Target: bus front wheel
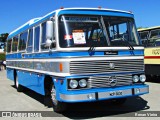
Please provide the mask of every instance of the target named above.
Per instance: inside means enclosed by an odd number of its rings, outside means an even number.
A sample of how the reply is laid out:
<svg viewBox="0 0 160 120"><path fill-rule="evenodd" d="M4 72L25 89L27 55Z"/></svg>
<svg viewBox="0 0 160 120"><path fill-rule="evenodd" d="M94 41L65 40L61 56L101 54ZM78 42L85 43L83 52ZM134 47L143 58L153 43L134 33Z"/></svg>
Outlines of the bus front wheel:
<svg viewBox="0 0 160 120"><path fill-rule="evenodd" d="M64 112L65 111L67 107L67 103L61 102L56 99L56 90L52 82L50 89L50 96L52 103L53 108L55 112Z"/></svg>

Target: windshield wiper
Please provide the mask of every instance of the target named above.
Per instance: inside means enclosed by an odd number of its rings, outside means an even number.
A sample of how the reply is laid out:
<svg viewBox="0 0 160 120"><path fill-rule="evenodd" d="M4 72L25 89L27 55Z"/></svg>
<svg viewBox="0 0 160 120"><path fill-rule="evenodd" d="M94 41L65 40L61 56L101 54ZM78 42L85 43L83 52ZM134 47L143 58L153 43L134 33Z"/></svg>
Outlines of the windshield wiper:
<svg viewBox="0 0 160 120"><path fill-rule="evenodd" d="M91 44L91 45L88 51L89 55L92 56L94 51L95 51L95 47L94 44Z"/></svg>
<svg viewBox="0 0 160 120"><path fill-rule="evenodd" d="M134 47L130 44L128 40L127 40L123 37L122 36L122 40L126 42L128 44L129 50L134 50Z"/></svg>
<svg viewBox="0 0 160 120"><path fill-rule="evenodd" d="M119 38L123 39L121 40L127 43L129 48L129 50L134 50L134 48L129 42L129 41L124 38L124 34L123 36ZM115 30L111 30L115 35L118 34Z"/></svg>

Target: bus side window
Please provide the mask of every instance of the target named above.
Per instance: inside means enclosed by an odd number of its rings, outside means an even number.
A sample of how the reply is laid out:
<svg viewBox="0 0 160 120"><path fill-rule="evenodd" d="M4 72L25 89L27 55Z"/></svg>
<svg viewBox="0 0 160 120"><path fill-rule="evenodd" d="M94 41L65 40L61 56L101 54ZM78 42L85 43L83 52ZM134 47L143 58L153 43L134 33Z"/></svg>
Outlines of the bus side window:
<svg viewBox="0 0 160 120"><path fill-rule="evenodd" d="M33 29L30 29L29 32L28 40L27 47L27 52L32 52L33 44Z"/></svg>
<svg viewBox="0 0 160 120"><path fill-rule="evenodd" d="M26 49L26 46L28 33L27 31L25 32L20 35L19 45L18 49L19 47L19 51L22 51Z"/></svg>
<svg viewBox="0 0 160 120"><path fill-rule="evenodd" d="M11 51L11 47L12 39L8 39L10 40L7 40L7 53L10 53Z"/></svg>
<svg viewBox="0 0 160 120"><path fill-rule="evenodd" d="M40 32L40 26L39 26L35 28L34 41L34 51L37 52L39 51L39 46Z"/></svg>
<svg viewBox="0 0 160 120"><path fill-rule="evenodd" d="M50 48L45 46L46 42L46 23L45 21L42 25L41 32L42 36L41 37L41 48L42 52L44 50L46 50Z"/></svg>
<svg viewBox="0 0 160 120"><path fill-rule="evenodd" d="M51 40L55 41L55 21L53 19L53 39ZM53 49L56 47L56 42L54 43L53 41L50 48Z"/></svg>
<svg viewBox="0 0 160 120"><path fill-rule="evenodd" d="M16 37L13 37L12 46L12 52L17 52L18 40L18 36L14 36Z"/></svg>

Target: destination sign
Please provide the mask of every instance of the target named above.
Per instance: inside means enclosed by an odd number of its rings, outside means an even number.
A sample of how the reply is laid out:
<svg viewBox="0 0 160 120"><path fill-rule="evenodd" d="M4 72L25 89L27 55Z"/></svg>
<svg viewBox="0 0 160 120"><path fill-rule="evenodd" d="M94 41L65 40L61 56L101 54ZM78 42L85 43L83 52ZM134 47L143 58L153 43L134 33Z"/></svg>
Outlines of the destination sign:
<svg viewBox="0 0 160 120"><path fill-rule="evenodd" d="M64 21L65 18L65 21L70 22L98 22L98 18L94 17L83 17L69 16L64 16L66 17L62 17L61 21Z"/></svg>

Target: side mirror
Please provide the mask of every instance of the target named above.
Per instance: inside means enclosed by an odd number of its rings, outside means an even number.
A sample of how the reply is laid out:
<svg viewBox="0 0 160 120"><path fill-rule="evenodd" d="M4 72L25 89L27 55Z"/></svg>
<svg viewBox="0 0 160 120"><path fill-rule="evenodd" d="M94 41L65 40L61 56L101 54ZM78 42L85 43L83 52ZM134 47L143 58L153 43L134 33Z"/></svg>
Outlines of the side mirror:
<svg viewBox="0 0 160 120"><path fill-rule="evenodd" d="M53 28L54 30L54 25L53 21L49 20L51 21L47 21L46 24L46 46L49 47L51 46L49 45L53 44L51 43L56 41L52 39L55 37L53 37L54 33Z"/></svg>

